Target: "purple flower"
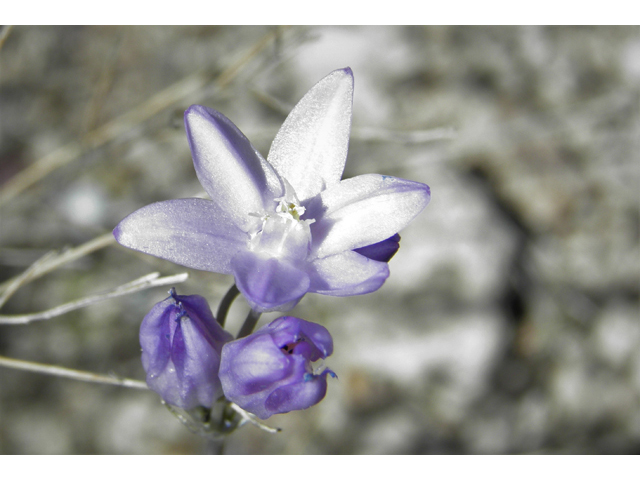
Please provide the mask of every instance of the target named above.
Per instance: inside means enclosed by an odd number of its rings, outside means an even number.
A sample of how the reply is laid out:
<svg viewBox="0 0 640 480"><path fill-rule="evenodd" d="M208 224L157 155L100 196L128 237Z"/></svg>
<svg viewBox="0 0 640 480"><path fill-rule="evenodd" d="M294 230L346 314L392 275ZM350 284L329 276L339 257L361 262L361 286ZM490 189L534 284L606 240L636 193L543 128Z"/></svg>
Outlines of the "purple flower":
<svg viewBox="0 0 640 480"><path fill-rule="evenodd" d="M188 410L199 405L210 407L215 399L223 395L218 375L222 345L233 337L216 322L205 299L199 295L179 296L172 288L169 298L155 305L145 317L140 327L140 342L142 349L142 363L147 375L146 380L149 388L157 393L168 403Z"/></svg>
<svg viewBox="0 0 640 480"><path fill-rule="evenodd" d="M237 286L255 311L289 310L308 292L339 296L358 295L378 290L390 273L384 256L361 254L358 249L383 242L406 226L430 201L430 189L425 184L383 175L371 174L341 180L347 154L352 109L353 77L351 69L333 71L309 91L290 113L275 138L266 161L231 121L215 110L194 104L185 113L185 124L197 176L211 199L178 199L155 203L139 209L121 221L114 231L117 241L123 245L192 268L234 275Z"/></svg>
<svg viewBox="0 0 640 480"><path fill-rule="evenodd" d="M314 368L311 363L331 355L333 348L333 342L328 330L320 325L290 316L285 316L277 319L248 336L224 345L223 349L219 375L226 398L232 401L242 408L262 419L266 419L275 414L308 408L324 398L327 386L326 375L336 376L330 369Z"/></svg>

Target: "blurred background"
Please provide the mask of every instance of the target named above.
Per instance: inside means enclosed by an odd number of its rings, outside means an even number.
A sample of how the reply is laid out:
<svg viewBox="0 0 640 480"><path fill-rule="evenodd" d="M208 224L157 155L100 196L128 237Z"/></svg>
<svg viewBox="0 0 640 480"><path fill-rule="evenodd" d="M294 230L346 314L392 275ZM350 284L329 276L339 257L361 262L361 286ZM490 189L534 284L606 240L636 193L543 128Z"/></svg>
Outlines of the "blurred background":
<svg viewBox="0 0 640 480"><path fill-rule="evenodd" d="M432 203L402 234L401 248L390 263L391 277L378 292L360 297L335 298L309 294L291 314L325 325L334 336L335 352L327 363L340 377L330 381L326 399L311 409L273 417L265 422L284 431L271 435L248 424L227 440L226 454L492 454L503 453L640 454L640 323L639 319L640 233L640 32L639 28L479 27L15 27L0 30L0 290L49 250L75 247L98 237L99 248L21 287L0 310L4 316L36 312L110 289L156 270L166 275L189 271L190 280L177 286L178 294L204 294L214 309L233 281L232 277L190 270L124 248L104 238L127 213L154 201L200 195L182 123L182 112L194 102L218 109L235 122L264 155L289 110L311 86L335 68L352 67L355 77L353 125L345 177L368 173L388 174L427 183L432 189ZM0 367L0 454L205 454L211 446L176 420L153 392L89 383ZM0 325L1 356L143 380L137 336L140 321L154 303L165 298L168 287L157 287L25 326ZM233 306L227 325L235 334L248 308L241 298ZM263 315L260 326L278 315Z"/></svg>

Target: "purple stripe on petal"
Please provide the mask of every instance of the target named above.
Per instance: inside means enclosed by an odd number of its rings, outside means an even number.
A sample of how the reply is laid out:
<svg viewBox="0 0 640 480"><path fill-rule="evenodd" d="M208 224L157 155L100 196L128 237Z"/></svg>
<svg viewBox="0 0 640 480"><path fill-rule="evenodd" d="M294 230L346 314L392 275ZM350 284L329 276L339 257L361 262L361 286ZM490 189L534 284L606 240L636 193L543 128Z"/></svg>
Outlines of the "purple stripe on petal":
<svg viewBox="0 0 640 480"><path fill-rule="evenodd" d="M193 105L185 113L185 126L198 179L213 201L228 211L236 225L245 231L250 231L254 218L248 215L272 206L273 198L283 195L283 185L272 166L266 161L238 128L226 117L218 111L199 105Z"/></svg>

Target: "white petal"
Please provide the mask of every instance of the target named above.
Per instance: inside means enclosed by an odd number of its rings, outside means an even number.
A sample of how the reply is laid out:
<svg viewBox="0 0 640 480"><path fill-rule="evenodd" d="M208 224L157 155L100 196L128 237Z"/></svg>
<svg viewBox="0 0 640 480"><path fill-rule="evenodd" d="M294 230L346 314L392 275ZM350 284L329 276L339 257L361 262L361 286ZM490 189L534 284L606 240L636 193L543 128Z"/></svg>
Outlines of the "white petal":
<svg viewBox="0 0 640 480"><path fill-rule="evenodd" d="M380 288L389 274L388 264L384 262L378 262L352 251L349 251L316 260L310 264L309 276L312 281L308 291L322 294L336 296L346 296L370 293Z"/></svg>
<svg viewBox="0 0 640 480"><path fill-rule="evenodd" d="M430 199L430 191L428 185L394 177L372 174L346 179L338 185L323 192L317 200L311 203L308 209L308 218L315 218L316 222L311 225L313 246L312 255L321 258L341 252L370 245L386 239L397 233L425 208Z"/></svg>
<svg viewBox="0 0 640 480"><path fill-rule="evenodd" d="M202 199L177 199L148 205L134 212L121 221L114 231L115 238L121 245L191 268L227 274L231 273L230 261L236 253L247 245L248 236L232 223L227 213L211 201Z"/></svg>
<svg viewBox="0 0 640 480"><path fill-rule="evenodd" d="M297 195L302 202L316 195L326 188L339 182L343 172L347 154L351 122L353 89L353 75L349 67L331 73L314 86L300 101L290 113L273 141L268 157L269 162L281 176L287 179L293 186Z"/></svg>
<svg viewBox="0 0 640 480"><path fill-rule="evenodd" d="M213 201L230 213L235 224L246 232L256 220L249 213L258 213L267 207L273 208L273 198L283 195L282 184L274 169L270 166L242 133L231 121L218 111L194 104L185 113L185 125L197 176L200 182Z"/></svg>

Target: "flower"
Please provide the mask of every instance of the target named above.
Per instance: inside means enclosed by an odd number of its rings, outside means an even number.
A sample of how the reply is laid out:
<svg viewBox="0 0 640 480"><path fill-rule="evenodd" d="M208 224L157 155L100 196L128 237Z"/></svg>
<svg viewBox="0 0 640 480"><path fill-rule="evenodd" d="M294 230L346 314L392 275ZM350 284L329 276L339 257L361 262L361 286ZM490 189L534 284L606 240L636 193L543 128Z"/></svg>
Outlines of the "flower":
<svg viewBox="0 0 640 480"><path fill-rule="evenodd" d="M234 275L238 288L255 311L290 310L308 292L337 296L359 295L378 290L390 273L385 258L360 253L359 249L383 242L406 226L430 201L430 189L424 184L384 175L370 174L341 180L347 153L352 110L353 76L349 67L333 72L316 84L293 109L276 135L266 161L232 122L218 111L199 105L191 106L185 113L186 130L197 176L211 200L193 198L164 201L145 206L126 217L113 231L119 244L192 268Z"/></svg>
<svg viewBox="0 0 640 480"><path fill-rule="evenodd" d="M219 375L226 398L251 413L262 419L266 419L275 414L308 408L324 398L327 386L326 375L336 376L331 370L322 367L314 369L311 363L331 355L333 348L333 342L330 334L323 326L290 316L285 316L277 319L248 336L225 344L223 348Z"/></svg>
<svg viewBox="0 0 640 480"><path fill-rule="evenodd" d="M168 403L187 410L199 405L210 407L215 399L223 395L218 375L222 345L233 337L217 323L205 299L199 295L180 296L172 289L168 298L154 306L143 320L140 330L140 342L142 349L142 363L147 375L146 380L149 388L157 393Z"/></svg>

